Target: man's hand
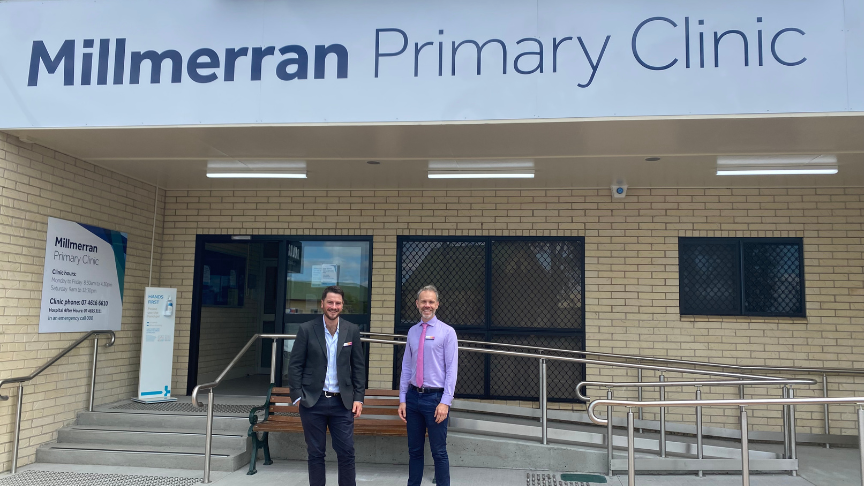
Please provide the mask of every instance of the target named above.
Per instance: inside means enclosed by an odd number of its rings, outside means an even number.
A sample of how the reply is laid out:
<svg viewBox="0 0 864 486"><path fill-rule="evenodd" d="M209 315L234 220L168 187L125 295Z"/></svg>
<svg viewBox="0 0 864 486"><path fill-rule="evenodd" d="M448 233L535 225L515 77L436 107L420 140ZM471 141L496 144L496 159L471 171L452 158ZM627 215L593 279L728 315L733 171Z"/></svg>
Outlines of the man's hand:
<svg viewBox="0 0 864 486"><path fill-rule="evenodd" d="M450 407L447 404L440 403L436 408L434 416L435 418L435 422L440 424L446 419L447 419Z"/></svg>
<svg viewBox="0 0 864 486"><path fill-rule="evenodd" d="M356 401L353 404L352 411L354 415L354 418L357 418L361 416L363 406L362 402Z"/></svg>
<svg viewBox="0 0 864 486"><path fill-rule="evenodd" d="M405 402L401 402L398 407L398 408L397 412L399 417L403 420L403 422L407 423L406 416L406 404Z"/></svg>

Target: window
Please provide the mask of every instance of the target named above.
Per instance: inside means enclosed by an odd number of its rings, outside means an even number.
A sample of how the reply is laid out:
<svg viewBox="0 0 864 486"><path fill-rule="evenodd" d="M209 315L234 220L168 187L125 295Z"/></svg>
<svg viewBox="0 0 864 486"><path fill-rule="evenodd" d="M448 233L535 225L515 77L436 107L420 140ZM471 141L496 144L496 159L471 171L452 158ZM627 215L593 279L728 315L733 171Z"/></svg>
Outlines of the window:
<svg viewBox="0 0 864 486"><path fill-rule="evenodd" d="M437 317L455 328L460 340L494 342L540 347L584 350L584 238L399 237L398 242L397 265L401 276L397 279L396 332L403 334L420 320L415 301L417 289L429 284L435 285L442 296ZM539 387L538 360L460 351L456 395L460 397L537 400ZM547 364L549 400L576 401L575 387L584 377L584 365L549 360ZM403 348L394 349L394 386L398 386Z"/></svg>
<svg viewBox="0 0 864 486"><path fill-rule="evenodd" d="M679 306L681 315L734 315L800 317L805 317L803 249L803 240L799 238L683 238L679 239Z"/></svg>

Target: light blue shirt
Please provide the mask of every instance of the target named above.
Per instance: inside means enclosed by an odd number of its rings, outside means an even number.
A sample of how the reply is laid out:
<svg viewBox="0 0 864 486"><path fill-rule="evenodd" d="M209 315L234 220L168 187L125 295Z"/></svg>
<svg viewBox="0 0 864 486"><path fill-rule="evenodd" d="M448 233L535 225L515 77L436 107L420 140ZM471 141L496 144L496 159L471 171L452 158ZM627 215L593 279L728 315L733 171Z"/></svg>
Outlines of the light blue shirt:
<svg viewBox="0 0 864 486"><path fill-rule="evenodd" d="M333 393L339 393L340 391L338 384L337 367L337 359L339 328L339 321L337 318L337 326L335 334L331 335L322 316L322 322L325 328L324 331L326 343L327 357L327 371L325 377L324 390Z"/></svg>

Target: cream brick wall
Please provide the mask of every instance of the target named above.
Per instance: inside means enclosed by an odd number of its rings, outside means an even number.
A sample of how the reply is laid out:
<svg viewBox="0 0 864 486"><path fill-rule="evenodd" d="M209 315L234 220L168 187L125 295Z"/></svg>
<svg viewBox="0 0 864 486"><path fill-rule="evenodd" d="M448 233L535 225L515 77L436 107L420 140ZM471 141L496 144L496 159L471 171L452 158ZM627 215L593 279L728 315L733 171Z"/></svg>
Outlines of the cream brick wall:
<svg viewBox="0 0 864 486"><path fill-rule="evenodd" d="M607 190L361 191L167 191L166 198L163 284L180 286L182 343L178 341L178 367L175 371L175 389L185 387L192 269L195 234L373 235L372 330L393 331L397 235L585 236L586 242L586 290L587 346L589 350L744 364L864 368L859 356L864 349L864 243L864 189L632 189L625 200L613 200ZM808 319L681 317L678 312L677 237L681 236L804 237ZM370 384L373 388L391 386L392 356L389 348L379 344L370 350ZM823 431L821 407L799 408L800 433ZM864 378L830 378L832 395L864 394ZM855 433L851 407L834 407L832 414L833 432ZM754 409L752 421L755 429L776 430L779 426L779 411ZM706 409L706 425L736 425L737 410ZM588 367L589 379L635 380L635 372ZM706 390L705 397L738 396L735 388ZM692 421L692 410L670 410L669 419ZM748 389L748 396L778 396L779 389ZM799 397L821 395L821 386L798 390ZM692 397L693 389L669 393L669 397ZM656 397L656 392L646 390L646 398ZM616 396L636 396L623 391Z"/></svg>
<svg viewBox="0 0 864 486"><path fill-rule="evenodd" d="M40 146L22 142L15 137L0 132L0 376L5 378L29 374L81 335L77 333L39 335L38 330L47 223L48 217L55 217L126 232L130 235L128 242L122 325L115 347L100 349L96 391L97 405L137 394L138 369L144 288L150 275L151 242L156 209L153 285L158 285L162 247L162 212L164 208L164 191L156 192L156 188ZM77 412L87 408L93 343L87 343L70 354L33 381L25 385L19 466L32 462L37 445L56 439L56 431L74 419ZM0 392L11 396L9 401L0 402L0 471L10 467L17 387L6 385Z"/></svg>
<svg viewBox="0 0 864 486"><path fill-rule="evenodd" d="M0 378L28 373L80 335L37 334L47 217L52 216L129 232L123 323L116 347L101 351L97 404L131 396L136 392L143 289L150 274L150 245L155 223L153 285L179 288L173 388L178 395L186 389L195 239L196 234L369 235L373 237L372 328L377 331L393 330L397 235L585 236L586 240L586 330L588 350L752 364L853 367L863 368L864 331L860 328L864 310L864 189L629 189L627 199L613 201L605 190L363 191L164 191L0 132ZM681 236L791 236L804 237L808 319L681 318L677 306L677 238ZM21 465L32 461L34 450L87 405L90 348L76 351L25 388ZM9 468L15 387L2 388L13 399L0 403L0 468ZM392 361L389 347L373 346L370 361L370 387L390 387ZM830 378L832 395L864 394L864 378ZM799 409L800 432L822 432L821 407ZM854 433L854 418L850 406L831 409L834 432ZM706 409L706 425L732 425L737 421L736 410ZM778 412L754 411L752 421L757 429L777 429ZM589 378L633 380L636 373L590 367ZM670 420L691 420L690 411L670 413ZM716 390L704 396L736 396L737 390ZM798 390L799 396L820 395L821 387ZM776 395L778 390L752 389L747 393Z"/></svg>

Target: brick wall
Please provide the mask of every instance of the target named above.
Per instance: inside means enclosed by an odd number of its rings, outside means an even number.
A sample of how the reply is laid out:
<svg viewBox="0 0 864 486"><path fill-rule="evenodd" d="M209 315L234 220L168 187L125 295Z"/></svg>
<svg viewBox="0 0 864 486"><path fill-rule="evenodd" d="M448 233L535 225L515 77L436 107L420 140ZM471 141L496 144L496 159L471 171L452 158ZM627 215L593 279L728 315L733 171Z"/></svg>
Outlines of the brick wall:
<svg viewBox="0 0 864 486"><path fill-rule="evenodd" d="M864 189L633 189L624 200L613 200L607 190L381 191L167 191L162 284L180 287L179 330L175 390L185 387L193 254L195 234L373 235L372 330L393 331L397 235L585 236L586 240L586 288L587 346L590 350L743 364L845 367L863 367L858 357L864 348L864 331L860 330L864 306L864 216ZM678 312L677 240L678 236L804 237L808 319L681 317ZM389 346L374 345L370 357L370 387L390 387L393 359ZM822 407L799 408L799 433L822 432ZM852 407L835 407L832 416L833 432L855 433ZM864 378L830 378L832 394L864 393ZM779 410L754 410L751 421L757 430L778 430ZM635 380L635 371L588 367L589 379ZM706 409L706 425L736 425L738 410ZM737 388L706 390L705 398L717 396L737 397ZM692 410L670 410L669 419L692 421ZM779 396L779 389L748 389L748 396ZM797 391L799 396L821 395L821 385ZM669 393L670 398L693 396L693 389ZM646 398L656 397L656 391L646 391ZM623 391L615 396L636 396Z"/></svg>
<svg viewBox="0 0 864 486"><path fill-rule="evenodd" d="M46 233L48 217L60 218L129 233L122 324L115 347L101 349L97 377L96 404L106 403L137 394L138 371L144 288L150 276L151 242L154 238L154 209L156 210L153 285L158 285L162 247L162 212L164 208L164 191L156 192L156 188L40 146L22 142L11 135L0 133L0 377L26 376L79 337L83 333L38 334ZM32 462L37 445L56 439L56 431L75 418L76 413L87 408L93 343L86 343L25 386L19 466ZM11 398L0 403L0 470L8 470L10 466L17 392L17 387L6 385L0 391Z"/></svg>

